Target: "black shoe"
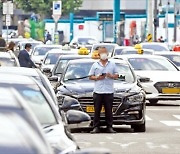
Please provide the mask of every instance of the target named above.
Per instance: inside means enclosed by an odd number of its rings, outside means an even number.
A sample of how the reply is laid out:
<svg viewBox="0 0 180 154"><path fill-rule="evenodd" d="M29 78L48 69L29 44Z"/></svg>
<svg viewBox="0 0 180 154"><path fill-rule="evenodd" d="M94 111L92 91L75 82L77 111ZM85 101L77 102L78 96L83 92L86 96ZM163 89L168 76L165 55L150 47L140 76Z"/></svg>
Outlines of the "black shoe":
<svg viewBox="0 0 180 154"><path fill-rule="evenodd" d="M93 131L90 132L91 134L100 133L100 129L97 127L96 126L93 130Z"/></svg>
<svg viewBox="0 0 180 154"><path fill-rule="evenodd" d="M114 131L112 127L107 127L106 133L116 133L118 132Z"/></svg>

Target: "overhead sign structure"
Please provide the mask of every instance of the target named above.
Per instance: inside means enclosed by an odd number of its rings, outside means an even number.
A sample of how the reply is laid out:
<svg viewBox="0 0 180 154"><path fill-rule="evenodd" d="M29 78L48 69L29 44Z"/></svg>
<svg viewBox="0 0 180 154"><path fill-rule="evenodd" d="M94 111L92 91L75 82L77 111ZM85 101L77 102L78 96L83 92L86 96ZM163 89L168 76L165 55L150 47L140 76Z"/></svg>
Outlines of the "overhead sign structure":
<svg viewBox="0 0 180 154"><path fill-rule="evenodd" d="M3 3L3 14L6 15L12 15L13 13L13 3L10 1Z"/></svg>
<svg viewBox="0 0 180 154"><path fill-rule="evenodd" d="M62 1L53 1L53 15L61 15L62 13Z"/></svg>

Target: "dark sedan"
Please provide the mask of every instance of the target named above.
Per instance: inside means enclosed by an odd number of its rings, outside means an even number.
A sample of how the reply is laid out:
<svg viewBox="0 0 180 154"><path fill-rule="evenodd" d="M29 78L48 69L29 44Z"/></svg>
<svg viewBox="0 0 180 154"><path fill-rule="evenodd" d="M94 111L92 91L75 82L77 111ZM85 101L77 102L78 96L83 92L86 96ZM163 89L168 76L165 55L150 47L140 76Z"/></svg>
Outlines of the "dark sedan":
<svg viewBox="0 0 180 154"><path fill-rule="evenodd" d="M145 132L145 94L134 73L130 66L125 61L117 60L112 60L116 63L119 74L119 79L115 81L115 86L114 88L115 92L113 106L113 124L117 125L122 124L131 125L135 132ZM62 78L60 82L60 86L57 89L57 95L60 102L64 100L64 96L69 96L78 99L81 105L81 110L89 114L93 121L94 111L93 100L92 93L93 95L94 82L89 79L88 74L92 65L96 60L90 59L81 59L69 61ZM102 125L105 121L104 108L102 110L101 119Z"/></svg>

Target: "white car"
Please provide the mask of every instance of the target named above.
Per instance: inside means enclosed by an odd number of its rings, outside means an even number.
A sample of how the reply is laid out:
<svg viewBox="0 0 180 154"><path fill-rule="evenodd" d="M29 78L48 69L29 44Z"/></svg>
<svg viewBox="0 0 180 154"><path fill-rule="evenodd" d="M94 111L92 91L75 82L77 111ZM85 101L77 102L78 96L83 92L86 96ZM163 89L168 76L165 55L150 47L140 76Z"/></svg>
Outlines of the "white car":
<svg viewBox="0 0 180 154"><path fill-rule="evenodd" d="M132 47L132 48L123 49L121 53L121 55L134 54L138 54L138 53L137 49L136 49ZM143 49L143 54L153 55L154 53L154 51L150 49Z"/></svg>
<svg viewBox="0 0 180 154"><path fill-rule="evenodd" d="M162 51L160 52L165 51L170 51L167 45L168 44L157 42L143 42L145 43L141 43L143 49L150 49L156 51Z"/></svg>
<svg viewBox="0 0 180 154"><path fill-rule="evenodd" d="M167 58L170 60L180 69L180 53L178 52L155 52L155 55L159 55Z"/></svg>
<svg viewBox="0 0 180 154"><path fill-rule="evenodd" d="M99 47L105 47L108 51L109 55L107 56L112 57L113 54L115 49L118 47L119 47L119 45L114 43L97 43L99 44L94 44L91 49L91 53L96 50L98 50Z"/></svg>
<svg viewBox="0 0 180 154"><path fill-rule="evenodd" d="M155 104L160 100L180 100L180 72L176 65L166 58L161 56L149 55L124 55L122 56L116 56L113 58L118 59L123 59L129 62L134 69L134 70L136 74L137 75L141 77L140 85L141 84L146 93L146 97L149 102L153 104Z"/></svg>
<svg viewBox="0 0 180 154"><path fill-rule="evenodd" d="M75 48L79 48L84 46L89 49L91 49L92 45L100 42L93 37L87 36L80 36L78 37L74 37L70 43L70 47Z"/></svg>
<svg viewBox="0 0 180 154"><path fill-rule="evenodd" d="M37 64L41 64L41 62L48 51L52 50L53 49L60 49L61 51L62 47L61 45L51 45L43 44L41 45L37 45L34 49L31 54L31 58L33 62Z"/></svg>
<svg viewBox="0 0 180 154"><path fill-rule="evenodd" d="M45 69L50 69L50 72L52 72L52 70L54 67L56 63L61 55L70 55L77 54L77 52L75 51L66 51L57 49L54 49L50 50L50 51L45 54L47 55L45 55L41 65L41 70L43 71Z"/></svg>

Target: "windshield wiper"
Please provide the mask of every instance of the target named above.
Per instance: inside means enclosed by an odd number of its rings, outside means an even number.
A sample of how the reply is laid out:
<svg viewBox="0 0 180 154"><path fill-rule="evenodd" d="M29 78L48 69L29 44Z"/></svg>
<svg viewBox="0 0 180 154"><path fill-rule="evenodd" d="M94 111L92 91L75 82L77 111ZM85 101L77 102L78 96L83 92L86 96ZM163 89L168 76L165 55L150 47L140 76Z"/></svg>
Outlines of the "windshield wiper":
<svg viewBox="0 0 180 154"><path fill-rule="evenodd" d="M85 77L73 78L72 78L64 80L65 81L78 80L88 78L91 76L83 76Z"/></svg>

